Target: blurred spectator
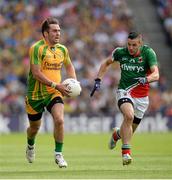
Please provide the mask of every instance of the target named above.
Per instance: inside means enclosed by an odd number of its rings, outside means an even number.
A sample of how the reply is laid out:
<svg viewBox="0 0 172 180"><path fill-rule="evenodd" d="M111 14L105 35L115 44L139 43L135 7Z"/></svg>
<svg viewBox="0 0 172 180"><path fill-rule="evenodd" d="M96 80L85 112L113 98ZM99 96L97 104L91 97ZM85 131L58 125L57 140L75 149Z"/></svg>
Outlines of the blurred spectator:
<svg viewBox="0 0 172 180"><path fill-rule="evenodd" d="M172 45L172 0L154 0L152 1L156 4L157 8L157 11L159 16L161 20L167 35L167 39L168 43Z"/></svg>
<svg viewBox="0 0 172 180"><path fill-rule="evenodd" d="M59 19L60 23L63 28L62 35L62 44L67 44L71 58L77 71L78 79L81 83L83 91L80 97L73 99L65 99L70 103L64 108L70 115L76 115L80 113L85 113L89 115L97 115L103 113L112 114L118 111L117 107L115 105L115 97L109 97L108 94L112 94L117 85L118 80L120 75L118 66L114 66L105 77L102 86L102 91L98 94L90 101L89 97L90 89L91 87L101 60L112 52L115 47L125 45L128 32L134 27L132 11L128 8L126 0L91 0L83 1L73 0L69 1L63 0L55 1L57 0L28 0L0 0L0 29L1 33L0 40L0 102L0 112L4 117L8 117L15 121L20 113L24 113L24 99L26 87L26 79L29 67L28 50L29 46L40 38L40 24L45 17L50 16L55 16ZM163 104L170 100L166 96L165 77L162 77L159 86L153 87L151 94L152 98L152 102L149 113L160 111ZM158 11L164 21L164 23L170 34L172 31L170 18L172 14L171 11L172 1L168 0L158 0ZM113 105L115 109L108 108ZM154 105L153 101L156 101L156 106ZM160 96L162 92L165 96Z"/></svg>

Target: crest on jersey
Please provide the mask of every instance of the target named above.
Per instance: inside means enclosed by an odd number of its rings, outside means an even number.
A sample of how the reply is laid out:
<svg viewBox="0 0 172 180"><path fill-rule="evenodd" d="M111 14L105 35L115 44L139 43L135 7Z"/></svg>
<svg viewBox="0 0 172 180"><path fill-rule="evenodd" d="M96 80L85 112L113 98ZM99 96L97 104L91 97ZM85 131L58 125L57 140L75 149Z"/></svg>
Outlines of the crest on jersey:
<svg viewBox="0 0 172 180"><path fill-rule="evenodd" d="M142 63L143 61L142 57L139 57L138 60L139 63Z"/></svg>

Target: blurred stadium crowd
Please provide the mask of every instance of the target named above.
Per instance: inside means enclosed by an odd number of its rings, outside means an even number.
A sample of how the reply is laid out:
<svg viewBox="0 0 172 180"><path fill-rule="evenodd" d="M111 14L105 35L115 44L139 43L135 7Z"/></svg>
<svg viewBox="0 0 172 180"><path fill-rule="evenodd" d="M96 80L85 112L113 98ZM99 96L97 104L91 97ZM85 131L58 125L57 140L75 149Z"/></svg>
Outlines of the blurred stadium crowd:
<svg viewBox="0 0 172 180"><path fill-rule="evenodd" d="M119 67L115 66L107 73L103 81L101 91L96 94L94 98L90 99L89 94L93 84L99 66L102 59L110 54L115 47L125 45L128 32L134 28L133 17L133 12L129 9L125 0L88 0L84 1L78 0L69 1L63 0L12 0L0 0L0 7L0 89L0 116L9 118L12 120L18 118L21 114L25 113L24 99L26 90L27 76L29 68L29 59L28 54L29 46L37 40L41 38L40 23L48 16L54 16L59 18L61 29L61 43L67 46L72 60L76 69L78 79L81 83L83 90L81 96L75 99L65 99L65 112L74 115L84 113L89 116L94 115L107 114L112 115L118 111L115 101L115 97L114 90L116 89L120 74ZM147 114L153 114L159 112L172 119L172 89L167 89L166 84L166 80L162 73L159 83L152 84L150 95L150 106ZM162 19L164 20L164 24L171 37L172 37L172 9L171 1L158 0L159 4L158 8ZM166 6L167 1L170 3L170 8ZM167 8L169 13L163 13Z"/></svg>
<svg viewBox="0 0 172 180"><path fill-rule="evenodd" d="M153 0L155 4L157 7L157 11L159 16L162 23L167 36L167 41L171 46L172 44L172 0Z"/></svg>

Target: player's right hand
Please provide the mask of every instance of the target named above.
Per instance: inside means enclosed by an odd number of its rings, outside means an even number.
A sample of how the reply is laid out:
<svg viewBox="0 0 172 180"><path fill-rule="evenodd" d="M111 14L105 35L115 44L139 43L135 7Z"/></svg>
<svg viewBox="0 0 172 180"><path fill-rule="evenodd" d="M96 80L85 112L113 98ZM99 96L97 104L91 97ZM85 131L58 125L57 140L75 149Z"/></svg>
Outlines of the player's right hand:
<svg viewBox="0 0 172 180"><path fill-rule="evenodd" d="M140 78L135 78L138 82L139 84L146 85L144 84L148 83L147 77L138 77Z"/></svg>
<svg viewBox="0 0 172 180"><path fill-rule="evenodd" d="M67 83L66 85L60 84L59 83L56 87L57 90L61 92L63 96L70 97L69 94L70 93L72 92L67 88Z"/></svg>
<svg viewBox="0 0 172 180"><path fill-rule="evenodd" d="M96 91L100 90L101 80L100 78L96 78L95 81L94 86L90 94L90 98L91 97L94 95L95 91Z"/></svg>

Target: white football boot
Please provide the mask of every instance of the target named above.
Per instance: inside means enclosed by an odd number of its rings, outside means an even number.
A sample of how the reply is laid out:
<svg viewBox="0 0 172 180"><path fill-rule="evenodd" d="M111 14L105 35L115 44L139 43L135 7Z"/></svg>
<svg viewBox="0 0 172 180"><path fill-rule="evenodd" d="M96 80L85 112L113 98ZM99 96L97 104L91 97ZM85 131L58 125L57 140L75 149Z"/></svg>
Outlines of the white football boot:
<svg viewBox="0 0 172 180"><path fill-rule="evenodd" d="M131 156L128 154L123 154L122 157L122 161L123 165L127 165L131 164L132 160Z"/></svg>
<svg viewBox="0 0 172 180"><path fill-rule="evenodd" d="M33 163L35 159L35 147L34 146L30 146L28 145L26 149L26 159L27 159L29 163Z"/></svg>
<svg viewBox="0 0 172 180"><path fill-rule="evenodd" d="M55 161L57 165L58 163L59 168L66 168L68 166L66 161L64 159L62 154L60 153L56 153L55 156Z"/></svg>

